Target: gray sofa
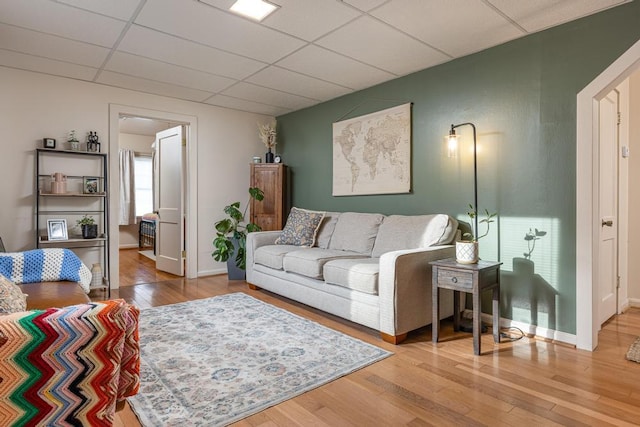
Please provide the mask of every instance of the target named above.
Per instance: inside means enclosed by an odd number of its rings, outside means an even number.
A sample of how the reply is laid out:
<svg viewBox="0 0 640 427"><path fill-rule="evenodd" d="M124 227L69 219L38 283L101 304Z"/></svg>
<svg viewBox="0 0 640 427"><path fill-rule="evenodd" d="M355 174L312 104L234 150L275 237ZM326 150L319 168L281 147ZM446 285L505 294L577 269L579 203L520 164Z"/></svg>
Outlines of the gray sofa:
<svg viewBox="0 0 640 427"><path fill-rule="evenodd" d="M410 331L430 324L432 320L431 283L431 270L430 261L454 256L458 224L456 220L444 214L407 216L349 212L343 213L327 212L320 226L314 247L305 247L275 244L279 231L257 232L248 234L246 271L248 285L253 289L264 289L377 330L385 341L395 344L402 342ZM451 292L441 292L441 318L452 316L453 296Z"/></svg>

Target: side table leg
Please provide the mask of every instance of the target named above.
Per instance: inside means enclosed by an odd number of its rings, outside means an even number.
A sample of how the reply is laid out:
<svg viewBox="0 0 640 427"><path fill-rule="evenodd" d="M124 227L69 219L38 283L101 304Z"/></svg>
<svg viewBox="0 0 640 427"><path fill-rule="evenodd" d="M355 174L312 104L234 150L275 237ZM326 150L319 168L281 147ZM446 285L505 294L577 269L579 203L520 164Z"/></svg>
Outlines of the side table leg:
<svg viewBox="0 0 640 427"><path fill-rule="evenodd" d="M453 290L454 299L454 303L453 322L454 331L457 332L460 330L460 293L461 292Z"/></svg>
<svg viewBox="0 0 640 427"><path fill-rule="evenodd" d="M437 285L436 279L434 278L433 286L432 293L432 342L437 344L439 333L439 289ZM436 276L434 270L434 277Z"/></svg>
<svg viewBox="0 0 640 427"><path fill-rule="evenodd" d="M475 289L472 294L473 304L473 337L474 355L481 355L481 315L480 294L479 290Z"/></svg>
<svg viewBox="0 0 640 427"><path fill-rule="evenodd" d="M499 307L500 299L500 286L499 281L493 289L492 302L493 324L493 337L495 343L500 343L500 333L499 331L500 327L499 323L500 319Z"/></svg>

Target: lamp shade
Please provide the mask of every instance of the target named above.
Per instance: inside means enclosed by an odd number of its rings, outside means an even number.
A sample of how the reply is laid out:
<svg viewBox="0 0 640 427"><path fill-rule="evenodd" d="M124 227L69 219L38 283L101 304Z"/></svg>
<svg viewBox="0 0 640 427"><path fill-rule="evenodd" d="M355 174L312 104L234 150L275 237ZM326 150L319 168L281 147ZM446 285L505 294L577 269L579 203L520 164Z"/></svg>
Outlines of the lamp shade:
<svg viewBox="0 0 640 427"><path fill-rule="evenodd" d="M458 147L458 135L456 135L455 130L451 130L448 136L447 137L447 155L449 158L453 158L457 157Z"/></svg>

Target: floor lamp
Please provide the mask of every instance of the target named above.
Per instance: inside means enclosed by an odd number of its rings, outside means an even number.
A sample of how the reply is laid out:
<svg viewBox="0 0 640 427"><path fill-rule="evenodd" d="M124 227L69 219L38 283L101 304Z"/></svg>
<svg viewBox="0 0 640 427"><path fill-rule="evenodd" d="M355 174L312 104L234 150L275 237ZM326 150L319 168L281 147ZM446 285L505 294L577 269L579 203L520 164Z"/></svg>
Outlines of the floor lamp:
<svg viewBox="0 0 640 427"><path fill-rule="evenodd" d="M448 138L448 157L456 157L458 142L458 136L455 131L455 129L467 125L472 127L473 131L473 159L474 181L474 228L473 232L475 238L477 238L478 228L478 191L477 168L477 147L476 128L473 123L468 122L454 125L452 123Z"/></svg>

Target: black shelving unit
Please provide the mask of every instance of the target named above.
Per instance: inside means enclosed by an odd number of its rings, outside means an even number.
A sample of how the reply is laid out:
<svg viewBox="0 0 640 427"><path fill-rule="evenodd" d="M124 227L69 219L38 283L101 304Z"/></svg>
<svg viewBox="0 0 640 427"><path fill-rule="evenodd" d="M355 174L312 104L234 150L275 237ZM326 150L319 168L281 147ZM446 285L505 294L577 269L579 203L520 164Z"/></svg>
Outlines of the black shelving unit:
<svg viewBox="0 0 640 427"><path fill-rule="evenodd" d="M100 250L99 258L102 262L103 285L92 289L104 289L110 298L109 229L109 200L107 196L108 184L108 157L107 153L39 148L36 150L35 183L35 236L37 248L50 248L55 247L72 249L93 250ZM49 240L47 230L47 219L56 216L67 218L67 229L73 228L71 223L85 215L90 215L98 218L98 238L84 239L80 236L76 237L69 233L69 239L61 240ZM50 166L44 165L45 159L52 155L66 160L57 168L74 171L81 161L85 170L95 170L96 174L88 175L66 175L68 192L63 193L51 193L51 179L53 172L65 172L61 170L49 170ZM87 176L99 179L98 193L83 193L81 189Z"/></svg>

